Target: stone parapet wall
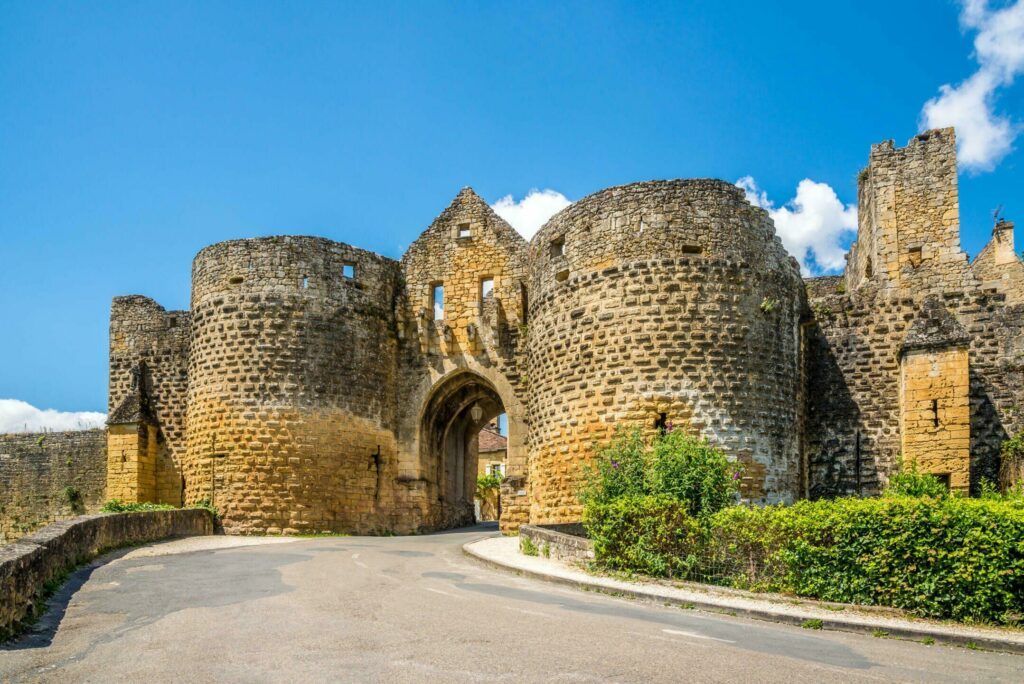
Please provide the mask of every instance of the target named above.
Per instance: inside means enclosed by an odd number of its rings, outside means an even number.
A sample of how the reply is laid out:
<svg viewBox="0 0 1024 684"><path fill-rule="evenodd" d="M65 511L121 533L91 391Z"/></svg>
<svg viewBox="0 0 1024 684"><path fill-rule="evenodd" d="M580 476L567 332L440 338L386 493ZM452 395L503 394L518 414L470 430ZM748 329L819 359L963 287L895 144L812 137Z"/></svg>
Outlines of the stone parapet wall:
<svg viewBox="0 0 1024 684"><path fill-rule="evenodd" d="M12 541L52 522L98 510L105 500L106 458L107 452L105 430L91 430L45 433L17 433L0 435L0 544Z"/></svg>
<svg viewBox="0 0 1024 684"><path fill-rule="evenodd" d="M582 524L546 525L519 525L518 532L520 537L530 540L537 549L539 554L547 558L576 563L587 563L594 560L595 556L593 541L587 538Z"/></svg>
<svg viewBox="0 0 1024 684"><path fill-rule="evenodd" d="M20 623L37 616L37 602L42 598L48 584L59 580L76 566L91 559L104 551L128 545L174 537L214 534L213 514L203 509L174 510L113 514L89 515L53 524L14 543L0 547L0 641L16 631Z"/></svg>

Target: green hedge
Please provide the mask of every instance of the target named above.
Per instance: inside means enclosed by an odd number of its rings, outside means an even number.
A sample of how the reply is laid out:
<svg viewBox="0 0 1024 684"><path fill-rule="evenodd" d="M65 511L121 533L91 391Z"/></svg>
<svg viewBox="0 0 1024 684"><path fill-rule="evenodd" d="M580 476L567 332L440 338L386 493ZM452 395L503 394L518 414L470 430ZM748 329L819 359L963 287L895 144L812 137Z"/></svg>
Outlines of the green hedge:
<svg viewBox="0 0 1024 684"><path fill-rule="evenodd" d="M687 577L697 561L695 553L699 548L702 530L697 520L688 514L685 503L666 495L626 495L604 504L585 507L584 523L595 546L595 556L611 569L634 571L656 576Z"/></svg>
<svg viewBox="0 0 1024 684"><path fill-rule="evenodd" d="M607 567L766 591L775 591L833 601L898 607L922 616L1009 624L1022 622L1024 611L1024 506L1019 499L890 496L874 499L851 498L758 508L729 507L699 521L687 516L680 504L664 497L627 496L607 503L588 506L584 519L599 562Z"/></svg>

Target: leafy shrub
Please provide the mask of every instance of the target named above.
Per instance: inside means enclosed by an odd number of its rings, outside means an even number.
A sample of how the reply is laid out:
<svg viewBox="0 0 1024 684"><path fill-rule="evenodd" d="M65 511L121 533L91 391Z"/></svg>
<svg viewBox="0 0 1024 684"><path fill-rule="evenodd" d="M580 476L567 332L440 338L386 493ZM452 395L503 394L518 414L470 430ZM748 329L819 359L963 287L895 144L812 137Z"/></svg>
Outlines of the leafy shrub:
<svg viewBox="0 0 1024 684"><path fill-rule="evenodd" d="M219 511L208 499L203 499L187 507L189 508L208 510L213 516L215 521L219 521L220 516Z"/></svg>
<svg viewBox="0 0 1024 684"><path fill-rule="evenodd" d="M730 463L722 451L713 447L705 440L699 440L680 431L669 430L654 437L648 446L639 427L628 430L618 430L609 444L601 448L586 471L580 497L585 508L609 503L623 497L665 496L685 504L686 511L693 516L705 516L723 508L733 501L738 488L738 464Z"/></svg>
<svg viewBox="0 0 1024 684"><path fill-rule="evenodd" d="M903 463L898 472L892 476L885 491L885 495L919 497L923 496L942 497L949 493L947 487L933 475L919 471L915 461L910 461L909 468Z"/></svg>
<svg viewBox="0 0 1024 684"><path fill-rule="evenodd" d="M668 495L687 504L687 510L690 515L699 516L713 513L733 503L738 488L739 474L738 465L730 462L722 451L713 447L705 440L698 440L679 431L672 431L655 439L652 444L649 475L650 487L652 494Z"/></svg>
<svg viewBox="0 0 1024 684"><path fill-rule="evenodd" d="M124 502L118 499L113 499L106 502L101 509L102 512L136 512L145 511L172 510L176 507L166 504L158 504L145 502L139 503L134 503Z"/></svg>
<svg viewBox="0 0 1024 684"><path fill-rule="evenodd" d="M624 496L641 496L649 493L647 478L647 446L639 429L626 430L619 428L609 443L599 448L589 465L585 468L583 484L580 494L580 501L586 506L607 503Z"/></svg>
<svg viewBox="0 0 1024 684"><path fill-rule="evenodd" d="M659 495L627 495L608 502L586 506L584 514L584 523L595 546L595 557L610 568L635 571L655 576L686 577L696 561L701 545L702 530L697 520L688 514L686 502L663 494Z"/></svg>
<svg viewBox="0 0 1024 684"><path fill-rule="evenodd" d="M68 505L73 512L78 513L82 512L84 509L84 504L81 492L76 488L69 485L62 490L62 498Z"/></svg>
<svg viewBox="0 0 1024 684"><path fill-rule="evenodd" d="M485 498L491 493L500 489L501 481L501 477L491 474L479 476L477 480L475 493L477 498Z"/></svg>

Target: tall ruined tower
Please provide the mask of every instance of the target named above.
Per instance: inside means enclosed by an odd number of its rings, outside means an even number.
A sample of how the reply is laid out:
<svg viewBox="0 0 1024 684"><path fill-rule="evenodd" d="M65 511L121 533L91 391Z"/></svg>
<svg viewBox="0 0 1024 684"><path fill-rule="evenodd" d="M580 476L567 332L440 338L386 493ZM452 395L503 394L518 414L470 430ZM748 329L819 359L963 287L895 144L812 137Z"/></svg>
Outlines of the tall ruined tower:
<svg viewBox="0 0 1024 684"><path fill-rule="evenodd" d="M892 139L872 146L868 165L858 178L859 221L857 242L851 247L846 272L847 284L853 290L871 281L883 289L897 289L936 293L945 289L965 287L972 279L967 255L961 250L960 235L956 145L954 129L946 128L926 132L914 137L906 147L896 149Z"/></svg>

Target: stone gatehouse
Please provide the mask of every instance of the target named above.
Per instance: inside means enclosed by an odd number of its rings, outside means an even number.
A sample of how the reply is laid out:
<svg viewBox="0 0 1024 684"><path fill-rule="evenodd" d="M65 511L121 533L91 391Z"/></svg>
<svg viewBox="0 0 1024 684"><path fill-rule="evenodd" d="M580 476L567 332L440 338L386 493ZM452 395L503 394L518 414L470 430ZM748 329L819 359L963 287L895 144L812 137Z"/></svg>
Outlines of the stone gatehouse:
<svg viewBox="0 0 1024 684"><path fill-rule="evenodd" d="M748 203L741 189L719 180L652 181L610 188L579 200L556 215L528 243L469 188L463 189L398 261L324 238L291 236L229 241L206 247L193 260L191 310L170 312L144 296L117 297L111 311L107 497L181 504L212 500L230 532L413 532L472 522L478 431L500 413L508 415L507 470L502 489L502 527L579 519L576 484L591 445L619 424L672 425L706 437L745 465L742 490L747 501L766 502L879 491L903 453L963 492L998 472L1000 443L1023 426L1018 403L1024 390L1024 267L1014 249L1012 223L996 224L992 241L971 264L960 246L955 140L951 128L917 135L905 148L876 144L859 179L859 230L843 276L805 279L777 237L767 212Z"/></svg>

